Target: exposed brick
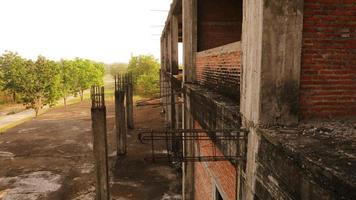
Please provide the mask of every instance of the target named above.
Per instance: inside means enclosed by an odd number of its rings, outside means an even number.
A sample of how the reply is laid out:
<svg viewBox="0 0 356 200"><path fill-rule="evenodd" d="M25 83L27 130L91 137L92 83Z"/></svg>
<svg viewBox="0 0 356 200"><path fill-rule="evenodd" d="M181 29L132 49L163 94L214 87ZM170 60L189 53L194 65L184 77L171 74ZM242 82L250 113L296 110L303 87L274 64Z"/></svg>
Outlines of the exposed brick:
<svg viewBox="0 0 356 200"><path fill-rule="evenodd" d="M196 163L195 166L195 199L200 200L212 199L214 192L213 190L216 186L213 184L218 184L221 188L222 192L228 200L236 199L236 173L235 166L228 161L214 161L216 162ZM205 140L203 141L197 141L197 146L199 151L202 156L222 155L222 153L215 145L212 141ZM201 129L201 127L198 122L195 122L195 128Z"/></svg>
<svg viewBox="0 0 356 200"><path fill-rule="evenodd" d="M242 26L242 0L220 0L218 3L215 1L198 0L198 20L197 24L198 34L198 51L201 51L213 48L233 42L241 40Z"/></svg>
<svg viewBox="0 0 356 200"><path fill-rule="evenodd" d="M340 117L344 117L355 116L356 104L356 12L356 1L352 0L305 0L304 9L303 36L302 62L300 96L300 114L302 119L309 118Z"/></svg>
<svg viewBox="0 0 356 200"><path fill-rule="evenodd" d="M196 70L197 80L200 84L205 86L211 89L227 96L235 99L239 99L240 91L239 87L240 81L241 54L240 51L234 51L230 52L205 56L198 56L196 62Z"/></svg>

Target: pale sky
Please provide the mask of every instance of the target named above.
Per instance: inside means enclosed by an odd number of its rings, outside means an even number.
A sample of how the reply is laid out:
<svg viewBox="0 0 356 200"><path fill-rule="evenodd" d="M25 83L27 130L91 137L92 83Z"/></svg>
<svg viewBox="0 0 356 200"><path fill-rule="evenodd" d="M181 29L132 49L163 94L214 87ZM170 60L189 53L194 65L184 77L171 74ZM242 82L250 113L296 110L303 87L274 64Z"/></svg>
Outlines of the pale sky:
<svg viewBox="0 0 356 200"><path fill-rule="evenodd" d="M33 59L40 55L56 60L63 58L67 59L78 57L91 59L108 63L119 62L128 62L131 55L146 54L152 54L157 58L159 58L160 45L159 38L172 0L0 0L0 55L6 50L15 51L26 58Z"/></svg>

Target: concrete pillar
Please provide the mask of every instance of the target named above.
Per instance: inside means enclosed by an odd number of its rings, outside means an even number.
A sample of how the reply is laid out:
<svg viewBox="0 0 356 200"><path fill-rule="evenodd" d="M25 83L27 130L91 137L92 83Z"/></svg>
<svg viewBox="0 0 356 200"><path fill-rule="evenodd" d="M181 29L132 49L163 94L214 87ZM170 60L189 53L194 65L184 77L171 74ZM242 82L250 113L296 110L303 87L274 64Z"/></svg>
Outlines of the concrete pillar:
<svg viewBox="0 0 356 200"><path fill-rule="evenodd" d="M193 200L195 195L194 191L195 189L194 185L195 175L195 166L194 162L183 162L183 200ZM186 100L184 108L185 112L185 117L184 128L187 129L194 129L194 119L190 112L190 101L189 94L186 94L185 99ZM195 155L195 144L194 140L185 140L183 143L183 153L185 156L192 157ZM191 133L184 133L184 136L187 136Z"/></svg>
<svg viewBox="0 0 356 200"><path fill-rule="evenodd" d="M176 123L176 128L178 129L182 128L181 121L182 120L181 111L182 111L181 104L179 101L179 96L181 95L177 94L179 95L175 95L175 107L176 113L175 111L176 116L175 118L176 120L175 125Z"/></svg>
<svg viewBox="0 0 356 200"><path fill-rule="evenodd" d="M167 76L167 72L169 72L169 68L168 66L169 64L168 59L169 61L168 44L168 40L167 33L165 33L164 36L164 53L165 57L164 64L165 65L163 77L164 79L164 105L163 105L165 112L165 122L168 123L169 121L169 116L168 103L169 98L168 94L169 90L168 88L169 88Z"/></svg>
<svg viewBox="0 0 356 200"><path fill-rule="evenodd" d="M195 69L196 63L197 41L197 8L198 0L182 0L182 7L183 11L182 15L183 21L183 50L184 54L183 59L183 83L194 83L196 80L196 73ZM183 168L183 200L190 200L194 199L194 163L190 162L186 163L183 163L182 170ZM184 104L182 107L183 123L183 129L188 129L194 127L194 121L190 113L190 105L189 94L184 94ZM190 141L183 142L183 153L190 156L194 155L194 142Z"/></svg>
<svg viewBox="0 0 356 200"><path fill-rule="evenodd" d="M109 176L108 169L107 146L107 142L106 113L106 109L104 101L104 88L93 87L91 91L92 99L92 104L91 113L92 123L93 143L93 147L94 155L96 170L96 200L109 200L110 196L109 189Z"/></svg>
<svg viewBox="0 0 356 200"><path fill-rule="evenodd" d="M133 86L132 73L128 73L127 76L126 100L127 124L128 128L133 129L134 127L134 121L133 104Z"/></svg>
<svg viewBox="0 0 356 200"><path fill-rule="evenodd" d="M173 129L181 129L180 124L180 111L181 113L180 107L178 95L174 94L176 95L173 95L175 104L174 107L174 113L175 115L174 120L175 120L173 124L174 124ZM178 153L181 152L182 148L181 149L182 143L182 141L180 140L175 140L177 141L173 141L173 150L176 154L180 154Z"/></svg>
<svg viewBox="0 0 356 200"><path fill-rule="evenodd" d="M298 107L299 85L301 62L302 29L303 19L303 0L273 0L269 1L257 0L250 1L244 0L243 36L242 44L243 52L243 64L241 100L241 111L246 118L259 123L271 125L279 124L282 125L290 125L298 123Z"/></svg>
<svg viewBox="0 0 356 200"><path fill-rule="evenodd" d="M120 75L115 78L115 115L116 135L117 143L116 141L117 147L117 157L124 155L126 155L127 147L126 141L127 133L127 123L125 105L125 99L126 83L124 76Z"/></svg>
<svg viewBox="0 0 356 200"><path fill-rule="evenodd" d="M246 180L243 193L243 199L251 200L255 198L254 193L256 182L256 176L258 156L257 154L260 142L260 136L258 133L258 126L283 125L292 125L298 123L298 110L299 80L301 65L302 27L303 21L303 0L272 0L268 1L258 0L244 0L243 5L243 23L242 46L243 55L242 62L241 103L240 110L242 115L243 125L250 130L247 148Z"/></svg>
<svg viewBox="0 0 356 200"><path fill-rule="evenodd" d="M173 105L172 98L172 93L173 93L171 81L172 69L172 45L173 47L172 40L172 35L171 26L172 22L170 22L166 31L167 31L167 55L168 53L167 62L167 73L168 71L167 78L167 105L168 119L167 123L170 128L172 128L173 123L172 120L173 116L172 103Z"/></svg>
<svg viewBox="0 0 356 200"><path fill-rule="evenodd" d="M171 58L170 69L172 75L178 75L179 70L178 61L178 45L179 27L178 20L177 16L173 15L172 15L170 24L171 26L170 36L171 34L170 40L171 44L170 46L171 50L170 54ZM177 112L176 108L176 104L177 102L174 94L175 92L172 86L171 89L171 116L171 128L173 129L177 128L176 119L176 112Z"/></svg>
<svg viewBox="0 0 356 200"><path fill-rule="evenodd" d="M164 94L163 87L163 79L164 63L164 41L163 37L161 37L160 42L161 49L160 47L161 53L161 60L160 75L160 92L161 102L163 102L163 98L162 100ZM162 108L163 110L161 111L164 111L164 109Z"/></svg>
<svg viewBox="0 0 356 200"><path fill-rule="evenodd" d="M184 66L184 74L183 78L184 82L189 82L191 83L196 81L196 73L195 68L196 64L197 40L197 0L182 0L183 14L183 44L184 60L183 58Z"/></svg>
<svg viewBox="0 0 356 200"><path fill-rule="evenodd" d="M178 41L179 33L179 25L178 18L176 15L172 15L171 22L171 33L170 31L171 37L171 72L173 75L177 75L179 71L178 60L178 47L179 39Z"/></svg>
<svg viewBox="0 0 356 200"><path fill-rule="evenodd" d="M116 112L116 123L117 143L117 156L119 156L126 155L127 147L126 141L127 133L127 128L126 115L124 99L125 99L125 92L123 91L117 91L115 92Z"/></svg>

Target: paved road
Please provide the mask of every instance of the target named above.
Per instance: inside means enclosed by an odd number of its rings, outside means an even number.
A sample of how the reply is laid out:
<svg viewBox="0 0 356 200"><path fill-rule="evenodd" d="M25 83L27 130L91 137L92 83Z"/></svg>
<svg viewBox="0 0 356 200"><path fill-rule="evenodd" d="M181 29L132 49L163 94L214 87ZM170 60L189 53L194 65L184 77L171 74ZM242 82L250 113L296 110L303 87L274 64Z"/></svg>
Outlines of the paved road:
<svg viewBox="0 0 356 200"><path fill-rule="evenodd" d="M0 117L0 134L3 130L4 131L9 127L13 126L25 121L25 120L30 119L35 117L35 111L32 109L28 109L18 113L10 115L5 115L7 116ZM68 97L67 101L69 105L71 103L69 102L75 99L79 99L81 97ZM41 110L40 112L42 113L47 111L48 109L47 105L46 107ZM63 100L59 100L57 104L58 105L63 105ZM85 91L86 94L89 91Z"/></svg>
<svg viewBox="0 0 356 200"><path fill-rule="evenodd" d="M0 119L0 131L4 128L12 125L25 120L29 118L35 117L35 111L33 109L29 109L29 110L22 111L22 112L10 115L5 116L1 118Z"/></svg>

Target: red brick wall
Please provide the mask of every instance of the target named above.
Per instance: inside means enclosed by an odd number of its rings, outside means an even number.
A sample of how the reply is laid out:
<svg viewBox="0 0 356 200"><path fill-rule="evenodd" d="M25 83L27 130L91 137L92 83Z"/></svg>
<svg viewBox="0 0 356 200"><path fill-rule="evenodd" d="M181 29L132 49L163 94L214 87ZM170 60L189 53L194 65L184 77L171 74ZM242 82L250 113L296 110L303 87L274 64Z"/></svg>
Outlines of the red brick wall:
<svg viewBox="0 0 356 200"><path fill-rule="evenodd" d="M339 117L356 116L356 17L356 0L305 0L303 32L302 66L301 75L300 110L301 118Z"/></svg>
<svg viewBox="0 0 356 200"><path fill-rule="evenodd" d="M225 95L239 100L240 88L239 89L240 79L241 55L241 51L236 49L235 51L222 52L218 49L215 53L206 53L208 54L200 53L197 54L196 65L196 76L198 83L207 87L215 91L217 91Z"/></svg>
<svg viewBox="0 0 356 200"><path fill-rule="evenodd" d="M234 166L228 161L214 161L216 162L195 163L195 200L204 200L213 199L214 192L214 188L218 185L226 200L232 200L236 199L236 171ZM199 145L200 154L206 156L213 155L212 145L213 145L212 141L200 141L198 147ZM215 147L217 155L222 155L221 151ZM200 129L201 127L197 121L195 124L196 128Z"/></svg>
<svg viewBox="0 0 356 200"><path fill-rule="evenodd" d="M221 0L217 1L211 0L198 0L198 20L197 24L198 28L198 51L202 51L241 40L242 26L242 0Z"/></svg>

